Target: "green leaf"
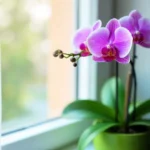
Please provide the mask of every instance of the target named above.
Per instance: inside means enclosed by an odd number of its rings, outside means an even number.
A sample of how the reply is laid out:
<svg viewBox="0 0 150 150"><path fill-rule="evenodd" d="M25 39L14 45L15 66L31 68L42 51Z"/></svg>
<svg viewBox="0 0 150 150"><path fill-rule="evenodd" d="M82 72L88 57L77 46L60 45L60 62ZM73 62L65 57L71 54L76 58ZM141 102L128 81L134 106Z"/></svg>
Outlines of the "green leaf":
<svg viewBox="0 0 150 150"><path fill-rule="evenodd" d="M150 126L150 120L143 119L135 122L130 123L131 126L140 125Z"/></svg>
<svg viewBox="0 0 150 150"><path fill-rule="evenodd" d="M133 101L132 101L129 106L129 112L130 114L133 113L134 107ZM140 105L142 105L140 104L144 102L138 100L136 103L136 107L138 107Z"/></svg>
<svg viewBox="0 0 150 150"><path fill-rule="evenodd" d="M101 92L101 97L102 103L114 109L115 109L116 93L116 78L114 77L110 79L104 84L104 85ZM118 79L118 91L119 107L119 113L121 116L122 119L123 117L124 104L125 94L125 89L123 83L122 84L121 79Z"/></svg>
<svg viewBox="0 0 150 150"><path fill-rule="evenodd" d="M101 124L96 124L91 126L84 131L79 140L78 146L78 150L85 150L87 145L99 134L104 131L110 128L111 127L118 125L115 123L99 123Z"/></svg>
<svg viewBox="0 0 150 150"><path fill-rule="evenodd" d="M142 101L139 105L138 103L138 106L136 106L136 119L137 119L143 116L144 115L148 114L149 112L150 114L150 99L148 100L147 100L143 102ZM133 110L130 114L131 117L133 113Z"/></svg>
<svg viewBox="0 0 150 150"><path fill-rule="evenodd" d="M100 102L89 100L78 100L76 101L75 101L70 104L64 109L63 114L65 116L77 119L97 119L110 120L114 120L115 113L114 110L104 105Z"/></svg>

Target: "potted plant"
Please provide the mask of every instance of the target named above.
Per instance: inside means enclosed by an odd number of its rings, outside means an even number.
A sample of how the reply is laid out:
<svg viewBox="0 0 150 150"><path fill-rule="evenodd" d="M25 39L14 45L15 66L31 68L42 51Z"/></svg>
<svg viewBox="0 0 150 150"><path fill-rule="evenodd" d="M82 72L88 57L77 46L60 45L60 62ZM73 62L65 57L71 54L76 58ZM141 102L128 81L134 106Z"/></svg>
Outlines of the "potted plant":
<svg viewBox="0 0 150 150"><path fill-rule="evenodd" d="M108 80L103 87L101 93L101 100L96 101L88 100L81 100L75 101L71 103L65 108L63 112L63 116L78 118L83 119L93 119L93 124L87 129L84 132L81 136L78 145L78 150L85 150L87 146L92 140L94 144L95 150L149 150L150 136L149 128L150 124L150 120L143 118L146 114L150 113L150 100L142 101L137 102L136 94L137 90L137 86L135 66L136 58L136 44L150 49L150 20L143 17L141 15L138 11L134 10L127 16L123 17L118 20L116 19L112 19L107 23L106 27L101 27L101 21L99 20L91 27L84 28L78 30L74 36L73 43L76 49L75 53L64 53L61 49L54 52L55 57L59 56L59 58L69 58L75 67L77 66L77 61L82 57L87 57L92 56L94 61L101 62L107 62L116 61L116 76ZM123 64L131 64L131 69L127 76L126 85L126 89L119 78L119 72L118 74L119 67L118 63ZM129 54L131 50L133 44L133 53L131 59Z"/></svg>

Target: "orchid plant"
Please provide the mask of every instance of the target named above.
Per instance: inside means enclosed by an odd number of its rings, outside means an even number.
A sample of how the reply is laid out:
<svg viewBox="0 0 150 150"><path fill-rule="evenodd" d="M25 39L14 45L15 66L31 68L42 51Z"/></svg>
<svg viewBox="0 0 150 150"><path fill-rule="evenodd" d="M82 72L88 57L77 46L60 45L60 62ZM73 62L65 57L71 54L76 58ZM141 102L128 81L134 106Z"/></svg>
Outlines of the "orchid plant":
<svg viewBox="0 0 150 150"><path fill-rule="evenodd" d="M144 115L150 112L150 99L140 103L136 101L137 84L135 67L136 57L136 44L146 48L150 48L150 19L144 18L137 10L133 10L130 14L119 19L111 19L106 25L106 27L102 27L101 21L99 20L91 27L84 28L77 30L74 36L73 40L73 44L75 49L75 53L65 53L61 50L57 50L53 53L55 57L64 58L70 58L70 60L76 68L78 60L82 57L88 57L92 56L93 60L97 62L109 62L116 61L116 77L109 80L105 84L102 89L100 101L82 100L73 102L66 107L63 112L63 115L80 119L95 119L94 123L83 133L79 141L79 150L85 150L85 147L101 132L105 131L109 129L113 129L112 132L123 133L130 134L128 133L139 132L133 127L141 125L150 126L150 121L142 118ZM131 69L128 76L127 83L127 88L125 89L119 77L119 64L131 64ZM133 51L132 58L130 58L130 53L133 46ZM134 89L133 94L133 103L131 100L132 89Z"/></svg>

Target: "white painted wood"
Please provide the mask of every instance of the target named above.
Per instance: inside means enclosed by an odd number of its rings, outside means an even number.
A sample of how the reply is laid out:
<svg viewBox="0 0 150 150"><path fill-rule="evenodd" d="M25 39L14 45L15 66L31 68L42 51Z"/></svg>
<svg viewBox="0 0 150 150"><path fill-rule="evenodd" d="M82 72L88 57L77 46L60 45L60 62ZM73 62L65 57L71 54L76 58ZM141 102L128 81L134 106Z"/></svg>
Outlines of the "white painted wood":
<svg viewBox="0 0 150 150"><path fill-rule="evenodd" d="M2 90L1 77L1 44L0 46L0 144L1 146L1 128L2 118ZM1 147L0 145L0 148L0 150L1 150Z"/></svg>
<svg viewBox="0 0 150 150"><path fill-rule="evenodd" d="M29 128L15 133L11 133L10 135L3 136L2 139L2 150L55 150L65 146L71 143L72 143L78 139L83 131L91 124L91 121L81 121L73 120L61 119L57 119L59 120L52 121L48 123L41 125Z"/></svg>

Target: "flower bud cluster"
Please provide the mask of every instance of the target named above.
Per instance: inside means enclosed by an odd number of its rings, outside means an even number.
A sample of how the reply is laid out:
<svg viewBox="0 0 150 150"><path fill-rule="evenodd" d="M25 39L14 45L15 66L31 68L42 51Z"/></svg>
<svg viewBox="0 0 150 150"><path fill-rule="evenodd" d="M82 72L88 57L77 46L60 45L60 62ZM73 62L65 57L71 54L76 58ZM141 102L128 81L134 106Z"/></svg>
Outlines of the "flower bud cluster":
<svg viewBox="0 0 150 150"><path fill-rule="evenodd" d="M73 64L74 68L75 67L77 66L77 62L81 56L81 53L76 54L72 53L65 53L61 50L56 50L55 52L54 50L53 56L55 57L59 57L61 59L66 58L70 58L70 60Z"/></svg>
<svg viewBox="0 0 150 150"><path fill-rule="evenodd" d="M57 50L55 52L54 50L53 56L55 57L57 57L60 56L58 57L62 59L64 56L63 55L63 51L61 50Z"/></svg>

